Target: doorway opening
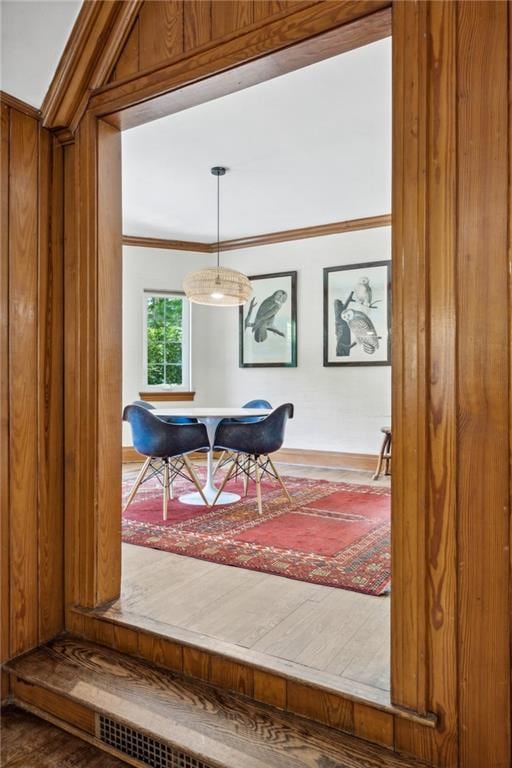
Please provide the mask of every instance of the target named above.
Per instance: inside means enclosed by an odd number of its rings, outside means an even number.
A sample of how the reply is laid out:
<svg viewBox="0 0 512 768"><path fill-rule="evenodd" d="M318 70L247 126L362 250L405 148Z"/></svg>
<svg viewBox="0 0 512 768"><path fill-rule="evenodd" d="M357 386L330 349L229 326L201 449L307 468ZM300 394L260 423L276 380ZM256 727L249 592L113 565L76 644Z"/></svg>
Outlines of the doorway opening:
<svg viewBox="0 0 512 768"><path fill-rule="evenodd" d="M265 400L272 410L286 402L295 406L280 448L272 458L292 501L274 477L262 482L262 509L259 513L254 470L247 485L242 475L230 478L225 489L240 497L235 503L209 507L186 504L180 498L194 488L178 475L163 519L161 475L155 461L123 514L122 596L103 613L114 620L303 680L379 702L390 700L390 485L388 457L376 479L377 457L391 425L390 315L391 203L391 44L386 38L231 94L123 132L123 406L139 400L159 418L177 416L202 421L200 410L238 408L254 400ZM215 189L209 167L222 164L229 168L222 185L221 263L252 278L253 296L243 309L190 305L183 293L183 278L193 270L215 265L217 259ZM123 431L123 497L125 505L146 457L135 451L129 423ZM254 328L259 307L279 290L287 295L273 316L274 331L258 342ZM218 487L229 470L220 446L214 457ZM204 482L205 452L190 455L196 475Z"/></svg>

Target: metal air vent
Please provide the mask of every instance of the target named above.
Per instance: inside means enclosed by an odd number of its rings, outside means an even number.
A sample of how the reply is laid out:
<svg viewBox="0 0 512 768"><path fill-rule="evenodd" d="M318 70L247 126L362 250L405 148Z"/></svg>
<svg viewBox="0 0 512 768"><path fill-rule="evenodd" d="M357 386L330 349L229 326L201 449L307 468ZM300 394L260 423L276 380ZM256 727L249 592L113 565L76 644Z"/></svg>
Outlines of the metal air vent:
<svg viewBox="0 0 512 768"><path fill-rule="evenodd" d="M133 758L153 768L212 768L203 762L197 759L131 728L102 715L99 715L99 740L124 754Z"/></svg>

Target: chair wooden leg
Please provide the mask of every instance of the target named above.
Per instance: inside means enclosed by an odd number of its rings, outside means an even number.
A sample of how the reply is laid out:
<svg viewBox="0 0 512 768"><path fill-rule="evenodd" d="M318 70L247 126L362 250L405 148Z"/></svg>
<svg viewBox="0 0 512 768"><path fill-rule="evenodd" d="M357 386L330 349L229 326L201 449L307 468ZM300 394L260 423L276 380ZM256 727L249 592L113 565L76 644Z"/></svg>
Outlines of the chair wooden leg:
<svg viewBox="0 0 512 768"><path fill-rule="evenodd" d="M122 512L125 512L132 501L146 473L151 461L151 457L148 457L144 463L141 469L131 490L124 508Z"/></svg>
<svg viewBox="0 0 512 768"><path fill-rule="evenodd" d="M187 456L183 455L182 457L191 479L204 502L207 507L211 506L205 496L196 474L194 470L190 461Z"/></svg>
<svg viewBox="0 0 512 768"><path fill-rule="evenodd" d="M388 434L387 438L385 450L385 467L384 474L389 477L390 474L391 452L391 444L392 436Z"/></svg>
<svg viewBox="0 0 512 768"><path fill-rule="evenodd" d="M255 474L256 490L258 506L258 511L261 516L262 513L262 507L261 488L261 484L260 469L257 457L255 460Z"/></svg>
<svg viewBox="0 0 512 768"><path fill-rule="evenodd" d="M169 465L167 459L164 463L164 469L163 492L163 520L166 521L167 519L167 514L169 491Z"/></svg>
<svg viewBox="0 0 512 768"><path fill-rule="evenodd" d="M245 496L247 496L248 489L249 477L251 469L251 461L250 457L248 457L247 462L246 472L243 473L244 497Z"/></svg>
<svg viewBox="0 0 512 768"><path fill-rule="evenodd" d="M387 435L385 435L383 440L379 454L376 471L372 479L374 480L378 480L382 470L382 466L383 462L385 449L387 442Z"/></svg>
<svg viewBox="0 0 512 768"><path fill-rule="evenodd" d="M217 493L213 502L212 506L215 506L219 497L223 491L232 474L236 466L236 461L234 460L231 465Z"/></svg>
<svg viewBox="0 0 512 768"><path fill-rule="evenodd" d="M282 488L289 502L292 503L292 498L289 493L285 485L283 480L269 456L267 455L267 459Z"/></svg>

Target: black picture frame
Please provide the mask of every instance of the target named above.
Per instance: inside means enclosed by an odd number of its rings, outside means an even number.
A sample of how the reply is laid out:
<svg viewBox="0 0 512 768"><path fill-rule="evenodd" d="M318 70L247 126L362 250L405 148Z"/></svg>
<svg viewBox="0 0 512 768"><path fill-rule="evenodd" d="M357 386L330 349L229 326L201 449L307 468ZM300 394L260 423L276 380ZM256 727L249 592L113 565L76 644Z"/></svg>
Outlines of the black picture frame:
<svg viewBox="0 0 512 768"><path fill-rule="evenodd" d="M391 366L391 260L368 262L324 268L323 295L323 367L366 366ZM361 285L361 272L382 269L382 278L372 289L381 295L371 298L372 305L364 305L345 289L345 295L334 296L335 291L332 286L332 275L339 272L353 273L354 294ZM346 321L342 320L340 312L352 309L370 318L369 331L369 340L364 345L358 341L359 337ZM339 300L342 310L338 310L338 333L336 333L336 321L334 305L335 298ZM386 306L376 321L380 303L384 301ZM336 355L332 355L333 333L336 338ZM382 348L387 353L382 360ZM376 351L381 357L372 358ZM357 348L357 352L353 355L352 350ZM350 334L343 339L343 333ZM385 336L384 344L380 343ZM369 352L373 345L373 352ZM370 288L372 278L369 283Z"/></svg>
<svg viewBox="0 0 512 768"><path fill-rule="evenodd" d="M297 271L289 271L249 276L250 283L258 283L258 287L263 285L257 281L265 281L269 284L265 291L269 299L276 290L283 289L283 280L290 282L285 282L288 297L286 303L291 302L288 309L289 323L285 323L286 328L287 356L283 355L283 361L278 361L274 359L264 360L265 349L261 350L261 360L255 360L255 350L260 351L253 343L252 348L252 354L247 354L247 347L251 340L249 334L250 326L246 328L247 313L251 312L250 317L253 321L256 317L261 302L253 295L245 305L239 308L239 368L256 368L297 367ZM258 303L251 309L251 304L254 300ZM271 281L275 281L274 289L272 289ZM275 316L278 317L279 309ZM276 333L282 333L281 329ZM282 316L278 319L282 320Z"/></svg>

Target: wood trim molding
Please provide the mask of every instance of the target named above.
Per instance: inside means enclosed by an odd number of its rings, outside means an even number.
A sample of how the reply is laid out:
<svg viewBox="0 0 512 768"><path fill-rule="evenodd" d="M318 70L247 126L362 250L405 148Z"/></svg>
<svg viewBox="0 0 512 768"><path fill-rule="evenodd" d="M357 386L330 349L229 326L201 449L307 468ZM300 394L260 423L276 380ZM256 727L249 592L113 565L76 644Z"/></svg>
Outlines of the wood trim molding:
<svg viewBox="0 0 512 768"><path fill-rule="evenodd" d="M333 222L325 224L268 233L223 241L219 245L219 251L227 251L273 244L283 242L326 236L354 231L391 226L391 213L376 216ZM122 241L124 245L174 250L213 253L217 251L217 244L192 241L172 240L157 238L123 235Z"/></svg>
<svg viewBox="0 0 512 768"><path fill-rule="evenodd" d="M144 457L139 453L131 446L122 446L122 464L138 463L142 463ZM200 458L204 458L205 453L195 452L189 454L190 458L195 459ZM214 451L214 458L216 459L220 458L222 451Z"/></svg>
<svg viewBox="0 0 512 768"><path fill-rule="evenodd" d="M172 402L189 402L195 400L195 391L168 391L164 390L154 391L140 391L139 394L140 399L147 402L163 402L167 401Z"/></svg>
<svg viewBox="0 0 512 768"><path fill-rule="evenodd" d="M341 469L367 471L375 471L377 463L378 456L373 454L366 454L332 451L283 448L276 453L276 459L281 462L291 464L304 465L318 467L329 467Z"/></svg>
<svg viewBox="0 0 512 768"><path fill-rule="evenodd" d="M138 463L142 462L143 457L138 453L134 447L130 446L122 446L122 460L123 464L128 463Z"/></svg>
<svg viewBox="0 0 512 768"><path fill-rule="evenodd" d="M207 253L211 252L212 244L192 241L177 240L157 238L133 236L129 235L122 235L122 244L128 246L132 246L183 251L202 252Z"/></svg>
<svg viewBox="0 0 512 768"><path fill-rule="evenodd" d="M3 104L10 108L12 108L34 119L39 120L41 119L41 111L24 101L4 91L0 91L0 104Z"/></svg>
<svg viewBox="0 0 512 768"><path fill-rule="evenodd" d="M282 449L276 453L276 459L281 462L294 465L301 465L373 472L377 464L378 455L330 451L295 449ZM141 455L131 446L122 446L122 457L123 463L141 462Z"/></svg>
<svg viewBox="0 0 512 768"><path fill-rule="evenodd" d="M313 5L293 13L285 18L271 18L261 28L253 29L220 42L212 41L207 48L194 49L191 54L167 60L161 65L139 72L123 81L98 89L91 97L89 107L97 117L102 117L123 130L176 112L205 101L235 92L265 79L289 72L314 61L319 61L391 35L391 0L336 0L321 0ZM301 46L300 51L292 47L299 42ZM322 34L321 46L316 38Z"/></svg>
<svg viewBox="0 0 512 768"><path fill-rule="evenodd" d="M69 128L73 133L87 107L91 90L98 88L107 81L126 40L142 4L142 0L124 0L124 2L110 2L106 0L97 0L93 2L84 2L67 43L41 108L43 125L49 128Z"/></svg>
<svg viewBox="0 0 512 768"><path fill-rule="evenodd" d="M220 241L220 251L226 251L296 240L333 235L353 231L391 226L391 213L382 215L335 222L326 224L269 233L226 241ZM211 250L216 251L216 244L212 244Z"/></svg>

